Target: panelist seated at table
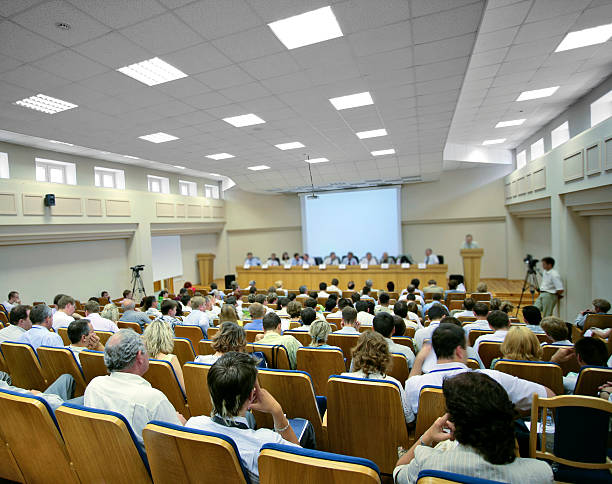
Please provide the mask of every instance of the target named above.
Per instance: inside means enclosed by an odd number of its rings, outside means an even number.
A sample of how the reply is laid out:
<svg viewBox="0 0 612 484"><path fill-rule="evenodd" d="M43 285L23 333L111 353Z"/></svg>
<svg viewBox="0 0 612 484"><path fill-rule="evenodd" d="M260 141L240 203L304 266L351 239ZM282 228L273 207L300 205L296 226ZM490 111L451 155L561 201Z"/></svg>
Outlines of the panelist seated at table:
<svg viewBox="0 0 612 484"><path fill-rule="evenodd" d="M302 264L314 265L315 263L315 258L310 256L306 253L305 252L302 256Z"/></svg>
<svg viewBox="0 0 612 484"><path fill-rule="evenodd" d="M465 237L465 241L463 243L461 247L461 249L475 249L479 248L479 243L473 240L473 236L471 234L467 234Z"/></svg>
<svg viewBox="0 0 612 484"><path fill-rule="evenodd" d="M359 261L357 257L356 258L352 252L348 252L346 256L343 257L342 262L343 264L348 265L358 265Z"/></svg>
<svg viewBox="0 0 612 484"><path fill-rule="evenodd" d="M329 256L325 257L324 262L325 265L333 266L334 265L339 265L341 262L340 258L338 258L335 252L331 252Z"/></svg>
<svg viewBox="0 0 612 484"><path fill-rule="evenodd" d="M373 256L371 252L367 252L366 254L360 261L361 264L374 265L378 265L379 263L377 259Z"/></svg>
<svg viewBox="0 0 612 484"><path fill-rule="evenodd" d="M440 264L438 257L433 252L431 248L427 248L425 251L425 256L424 263L428 265L431 265Z"/></svg>
<svg viewBox="0 0 612 484"><path fill-rule="evenodd" d="M279 266L280 264L280 260L276 255L275 253L271 253L271 255L270 256L266 262L267 265L272 267L273 266Z"/></svg>
<svg viewBox="0 0 612 484"><path fill-rule="evenodd" d="M291 260L291 266L301 266L303 263L303 261L299 254L300 253L294 253L294 255L292 259Z"/></svg>
<svg viewBox="0 0 612 484"><path fill-rule="evenodd" d="M389 256L387 252L383 252L383 253L380 259L380 263L383 264L395 264L397 263L396 260L393 256Z"/></svg>
<svg viewBox="0 0 612 484"><path fill-rule="evenodd" d="M252 252L248 252L246 255L245 262L244 260L244 265L255 266L260 266L261 262L259 258L254 256L253 256Z"/></svg>

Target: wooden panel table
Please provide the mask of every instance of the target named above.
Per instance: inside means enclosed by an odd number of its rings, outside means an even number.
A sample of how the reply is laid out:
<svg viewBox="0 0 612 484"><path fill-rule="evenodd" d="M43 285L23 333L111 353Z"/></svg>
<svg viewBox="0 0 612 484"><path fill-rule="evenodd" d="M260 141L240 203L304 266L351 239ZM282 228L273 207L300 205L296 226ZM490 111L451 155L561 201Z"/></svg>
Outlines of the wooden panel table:
<svg viewBox="0 0 612 484"><path fill-rule="evenodd" d="M392 265L387 269L383 269L378 265L363 269L359 266L349 266L341 271L337 266L327 266L325 270L320 270L317 265L304 269L300 266L294 266L289 269L279 266L263 269L259 267L253 267L246 269L240 265L236 267L237 280L240 287L247 287L250 280L255 280L258 288L265 289L273 285L275 281L282 280L284 288L291 289L296 289L301 285L305 285L310 289L318 289L319 282L326 282L330 284L332 278L338 278L340 289L345 289L349 281L354 281L356 289L360 290L364 286L366 279L372 279L374 289L385 289L388 281L394 281L396 291L400 291L408 285L413 278L417 278L421 281L420 288L426 287L428 280L433 279L441 286L446 286L448 266L444 264L427 266L427 269L418 269L418 265L413 265L409 268L403 270L400 265Z"/></svg>

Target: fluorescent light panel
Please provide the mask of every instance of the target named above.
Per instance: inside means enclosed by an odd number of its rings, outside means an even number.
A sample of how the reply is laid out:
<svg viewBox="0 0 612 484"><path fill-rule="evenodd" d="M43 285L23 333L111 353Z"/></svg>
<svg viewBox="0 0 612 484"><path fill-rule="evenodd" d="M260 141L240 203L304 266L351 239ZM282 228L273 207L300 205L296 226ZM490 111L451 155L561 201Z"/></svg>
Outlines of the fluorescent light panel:
<svg viewBox="0 0 612 484"><path fill-rule="evenodd" d="M548 97L554 94L559 88L559 86L550 87L536 90L526 91L522 92L516 100L517 101L523 101L536 99L541 98Z"/></svg>
<svg viewBox="0 0 612 484"><path fill-rule="evenodd" d="M375 130L371 130L367 131L359 132L356 133L357 137L361 139L365 139L384 136L388 135L386 129L377 129Z"/></svg>
<svg viewBox="0 0 612 484"><path fill-rule="evenodd" d="M185 166L175 165L172 166L178 169L185 169Z"/></svg>
<svg viewBox="0 0 612 484"><path fill-rule="evenodd" d="M568 33L554 51L559 52L578 48L607 42L612 36L612 23Z"/></svg>
<svg viewBox="0 0 612 484"><path fill-rule="evenodd" d="M49 114L54 114L78 107L78 105L42 94L38 94L21 100L16 101L15 104L31 109Z"/></svg>
<svg viewBox="0 0 612 484"><path fill-rule="evenodd" d="M306 146L300 142L287 142L289 143L285 143L277 144L274 146L281 150L289 150L293 149L302 148Z"/></svg>
<svg viewBox="0 0 612 484"><path fill-rule="evenodd" d="M501 121L496 124L495 128L501 128L505 127L518 126L523 124L526 120L527 119L517 119L515 120Z"/></svg>
<svg viewBox="0 0 612 484"><path fill-rule="evenodd" d="M235 156L228 153L218 153L216 154L206 155L207 158L215 160L221 160L225 159L234 158Z"/></svg>
<svg viewBox="0 0 612 484"><path fill-rule="evenodd" d="M221 174L213 173L209 173L209 176L221 177L222 176Z"/></svg>
<svg viewBox="0 0 612 484"><path fill-rule="evenodd" d="M395 149L385 149L383 150L379 150L373 151L370 153L374 156L379 156L395 154Z"/></svg>
<svg viewBox="0 0 612 484"><path fill-rule="evenodd" d="M506 140L506 138L503 138L499 139L492 139L483 141L482 145L491 145L504 143Z"/></svg>
<svg viewBox="0 0 612 484"><path fill-rule="evenodd" d="M313 164L329 162L330 161L326 158L322 157L318 158L316 158L304 160L308 163Z"/></svg>
<svg viewBox="0 0 612 484"><path fill-rule="evenodd" d="M251 113L247 114L238 116L223 118L224 121L236 127L242 127L264 123L266 122L256 115Z"/></svg>
<svg viewBox="0 0 612 484"><path fill-rule="evenodd" d="M140 159L139 157L128 155L122 155L126 158L133 159Z"/></svg>
<svg viewBox="0 0 612 484"><path fill-rule="evenodd" d="M188 75L157 57L147 60L117 69L120 72L149 86L157 85L186 77Z"/></svg>
<svg viewBox="0 0 612 484"><path fill-rule="evenodd" d="M161 143L179 139L178 137L161 132L151 134L142 136L138 138L155 143Z"/></svg>
<svg viewBox="0 0 612 484"><path fill-rule="evenodd" d="M248 167L249 170L256 171L260 171L270 169L270 167L266 165L256 165L258 166L254 166Z"/></svg>
<svg viewBox="0 0 612 484"><path fill-rule="evenodd" d="M268 25L281 42L289 49L293 49L344 36L330 5L298 15L290 17L270 23Z"/></svg>
<svg viewBox="0 0 612 484"><path fill-rule="evenodd" d="M65 145L70 146L74 146L74 144L61 141L53 140L49 140L51 143Z"/></svg>
<svg viewBox="0 0 612 484"><path fill-rule="evenodd" d="M337 110L342 110L357 107L375 104L374 103L370 94L368 91L349 95L328 99Z"/></svg>

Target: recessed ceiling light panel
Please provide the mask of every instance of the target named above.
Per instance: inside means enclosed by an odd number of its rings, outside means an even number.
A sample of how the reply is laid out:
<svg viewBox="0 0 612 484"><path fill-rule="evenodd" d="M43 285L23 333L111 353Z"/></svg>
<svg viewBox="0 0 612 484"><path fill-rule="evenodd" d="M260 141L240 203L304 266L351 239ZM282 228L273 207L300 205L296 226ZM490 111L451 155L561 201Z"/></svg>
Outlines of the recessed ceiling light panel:
<svg viewBox="0 0 612 484"><path fill-rule="evenodd" d="M133 159L140 159L139 157L128 155L122 155L126 158Z"/></svg>
<svg viewBox="0 0 612 484"><path fill-rule="evenodd" d="M559 52L578 48L607 42L612 36L612 23L608 24L595 27L588 28L578 31L568 33L561 42L556 49L555 52Z"/></svg>
<svg viewBox="0 0 612 484"><path fill-rule="evenodd" d="M174 67L157 57L117 69L118 71L147 85L152 86L187 77L187 74Z"/></svg>
<svg viewBox="0 0 612 484"><path fill-rule="evenodd" d="M374 129L376 130L371 130L367 131L359 132L356 133L357 137L361 139L365 139L384 136L388 135L386 129Z"/></svg>
<svg viewBox="0 0 612 484"><path fill-rule="evenodd" d="M234 158L235 156L228 153L218 153L216 154L206 155L207 158L215 160L221 160L225 159Z"/></svg>
<svg viewBox="0 0 612 484"><path fill-rule="evenodd" d="M506 140L506 138L503 138L499 139L492 139L483 141L482 145L491 145L504 143Z"/></svg>
<svg viewBox="0 0 612 484"><path fill-rule="evenodd" d="M308 163L313 164L329 162L330 161L326 158L322 157L318 158L308 159L304 160Z"/></svg>
<svg viewBox="0 0 612 484"><path fill-rule="evenodd" d="M548 97L554 94L558 90L560 86L555 86L536 90L526 91L522 92L516 100L517 101L523 101L536 99L541 98Z"/></svg>
<svg viewBox="0 0 612 484"><path fill-rule="evenodd" d="M526 120L527 119L517 119L515 120L501 121L496 124L494 128L501 128L505 127L518 126L523 124Z"/></svg>
<svg viewBox="0 0 612 484"><path fill-rule="evenodd" d="M178 137L161 132L151 134L142 136L138 138L155 143L161 143L179 139Z"/></svg>
<svg viewBox="0 0 612 484"><path fill-rule="evenodd" d="M370 94L371 93L367 92L358 93L334 98L329 99L332 105L338 110L342 110L357 107L375 104L374 103Z"/></svg>
<svg viewBox="0 0 612 484"><path fill-rule="evenodd" d="M282 150L288 150L306 147L300 142L287 142L289 143L284 143L274 145L279 149Z"/></svg>
<svg viewBox="0 0 612 484"><path fill-rule="evenodd" d="M293 49L344 36L330 5L298 15L279 20L268 24L272 31L285 46L289 49Z"/></svg>
<svg viewBox="0 0 612 484"><path fill-rule="evenodd" d="M374 156L379 156L395 154L395 149L385 149L383 150L379 150L373 151L370 153Z"/></svg>
<svg viewBox="0 0 612 484"><path fill-rule="evenodd" d="M266 170L270 169L270 167L266 165L258 165L254 166L248 167L249 170L255 171L259 171Z"/></svg>
<svg viewBox="0 0 612 484"><path fill-rule="evenodd" d="M42 94L39 93L35 96L16 101L15 104L31 109L49 114L54 114L78 107L78 105Z"/></svg>
<svg viewBox="0 0 612 484"><path fill-rule="evenodd" d="M61 141L53 140L49 140L51 143L64 145L69 146L74 146L74 144Z"/></svg>
<svg viewBox="0 0 612 484"><path fill-rule="evenodd" d="M256 115L251 113L247 114L238 116L223 118L224 121L236 127L242 127L259 124L265 123L265 121Z"/></svg>
<svg viewBox="0 0 612 484"><path fill-rule="evenodd" d="M184 169L187 167L178 165L174 165L172 166L178 169Z"/></svg>

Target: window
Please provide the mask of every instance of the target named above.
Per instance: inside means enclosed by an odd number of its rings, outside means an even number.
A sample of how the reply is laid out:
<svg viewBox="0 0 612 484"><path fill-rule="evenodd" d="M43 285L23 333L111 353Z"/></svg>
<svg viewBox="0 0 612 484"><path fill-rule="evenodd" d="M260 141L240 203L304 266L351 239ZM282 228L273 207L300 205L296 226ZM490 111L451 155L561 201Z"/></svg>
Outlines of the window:
<svg viewBox="0 0 612 484"><path fill-rule="evenodd" d="M7 153L0 152L0 178L9 178L9 172L8 157Z"/></svg>
<svg viewBox="0 0 612 484"><path fill-rule="evenodd" d="M526 150L522 150L516 155L517 169L521 168L526 165Z"/></svg>
<svg viewBox="0 0 612 484"><path fill-rule="evenodd" d="M100 167L94 167L95 187L101 187L108 188L125 189L125 180L124 171L120 170Z"/></svg>
<svg viewBox="0 0 612 484"><path fill-rule="evenodd" d="M179 192L181 195L194 197L197 196L197 184L194 182L179 180Z"/></svg>
<svg viewBox="0 0 612 484"><path fill-rule="evenodd" d="M591 127L607 119L612 116L612 90L591 104L590 108L591 122Z"/></svg>
<svg viewBox="0 0 612 484"><path fill-rule="evenodd" d="M544 154L544 142L543 138L541 138L535 142L531 145L530 152L530 159L533 160L540 157Z"/></svg>
<svg viewBox="0 0 612 484"><path fill-rule="evenodd" d="M148 183L148 191L155 193L170 193L169 188L169 179L164 177L155 176L151 175L147 175Z"/></svg>
<svg viewBox="0 0 612 484"><path fill-rule="evenodd" d="M551 148L553 149L567 141L570 137L569 132L569 126L567 120L559 126L551 131Z"/></svg>
<svg viewBox="0 0 612 484"><path fill-rule="evenodd" d="M204 193L206 198L220 199L219 198L219 187L216 185L209 185L205 184L204 187Z"/></svg>
<svg viewBox="0 0 612 484"><path fill-rule="evenodd" d="M36 180L40 182L45 182L65 184L76 185L76 166L74 163L70 163L39 158L35 158L36 168Z"/></svg>

